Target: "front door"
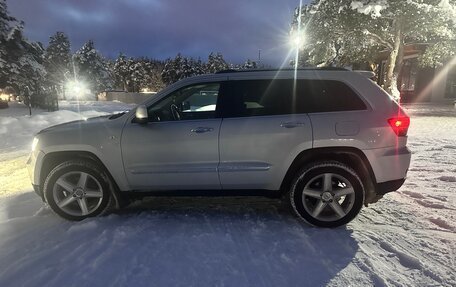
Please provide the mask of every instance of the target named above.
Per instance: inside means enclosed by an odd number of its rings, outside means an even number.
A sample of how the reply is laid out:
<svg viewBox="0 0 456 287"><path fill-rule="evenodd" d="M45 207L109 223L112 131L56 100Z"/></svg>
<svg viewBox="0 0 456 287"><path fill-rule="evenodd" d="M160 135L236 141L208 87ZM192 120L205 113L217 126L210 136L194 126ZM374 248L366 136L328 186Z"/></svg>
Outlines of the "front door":
<svg viewBox="0 0 456 287"><path fill-rule="evenodd" d="M125 126L121 141L124 166L127 178L132 189L137 190L171 190L194 189L220 189L220 183L217 172L217 167L219 162L218 139L221 119L217 117L217 101L221 87L221 83L204 83L206 84L191 85L175 91L148 107L149 120L148 124L135 123L134 119L128 122Z"/></svg>

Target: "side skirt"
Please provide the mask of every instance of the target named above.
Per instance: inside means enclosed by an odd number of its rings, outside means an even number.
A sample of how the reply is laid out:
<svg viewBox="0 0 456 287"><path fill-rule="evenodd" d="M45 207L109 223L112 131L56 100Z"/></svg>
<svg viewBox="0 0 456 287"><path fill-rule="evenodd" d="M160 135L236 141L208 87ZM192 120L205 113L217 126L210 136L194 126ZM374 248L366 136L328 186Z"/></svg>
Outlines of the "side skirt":
<svg viewBox="0 0 456 287"><path fill-rule="evenodd" d="M241 196L258 196L270 198L280 198L283 193L279 191L267 190L174 190L168 191L170 190L162 191L164 190L156 191L134 191L125 191L121 193L130 198L135 199L139 199L144 197L155 196L187 196L191 197L195 196L206 197L218 197Z"/></svg>

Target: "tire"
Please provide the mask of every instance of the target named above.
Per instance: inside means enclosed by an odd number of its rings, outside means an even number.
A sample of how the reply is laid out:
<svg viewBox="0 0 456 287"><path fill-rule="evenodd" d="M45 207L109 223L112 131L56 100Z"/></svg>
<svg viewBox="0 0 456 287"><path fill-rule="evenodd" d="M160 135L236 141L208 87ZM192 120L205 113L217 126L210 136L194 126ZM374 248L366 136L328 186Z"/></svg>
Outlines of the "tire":
<svg viewBox="0 0 456 287"><path fill-rule="evenodd" d="M113 204L113 196L111 192L111 183L105 171L93 162L86 160L78 159L64 162L55 167L48 175L44 183L44 195L46 201L54 212L63 218L74 221L79 221L91 217L107 213Z"/></svg>
<svg viewBox="0 0 456 287"><path fill-rule="evenodd" d="M355 218L361 210L364 200L364 188L361 180L355 171L346 165L338 162L330 161L313 163L312 164L300 170L292 183L289 194L289 198L292 208L298 217L313 226L331 228L338 227L346 224Z"/></svg>

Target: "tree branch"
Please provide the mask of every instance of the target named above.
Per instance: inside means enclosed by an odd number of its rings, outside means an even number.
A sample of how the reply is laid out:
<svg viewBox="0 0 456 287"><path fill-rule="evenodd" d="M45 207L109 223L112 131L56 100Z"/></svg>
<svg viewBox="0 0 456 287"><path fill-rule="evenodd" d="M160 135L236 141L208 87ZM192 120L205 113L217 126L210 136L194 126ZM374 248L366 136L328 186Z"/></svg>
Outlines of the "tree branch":
<svg viewBox="0 0 456 287"><path fill-rule="evenodd" d="M380 36L365 29L363 32L367 35L375 39L380 43L385 46L389 49L391 50L393 49L393 45L390 43L381 38Z"/></svg>

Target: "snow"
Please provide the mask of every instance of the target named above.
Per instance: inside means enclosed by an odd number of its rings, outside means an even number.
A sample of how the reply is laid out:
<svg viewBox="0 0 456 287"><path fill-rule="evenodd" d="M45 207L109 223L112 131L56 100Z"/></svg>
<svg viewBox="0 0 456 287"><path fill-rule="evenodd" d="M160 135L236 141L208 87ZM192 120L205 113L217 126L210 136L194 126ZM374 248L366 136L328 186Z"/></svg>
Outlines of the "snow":
<svg viewBox="0 0 456 287"><path fill-rule="evenodd" d="M406 184L397 192L389 194L375 204L363 209L360 215L346 227L331 230L312 228L298 221L278 200L261 198L189 198L185 197L151 198L136 202L126 209L104 217L90 219L75 223L60 219L41 203L39 198L32 192L24 165L26 158L25 148L29 146L33 136L16 130L22 128L29 132L60 121L129 108L121 103L103 102L84 102L79 107L80 115L74 102L66 102L60 105L61 111L53 113L34 111L35 115L29 118L25 108L14 105L9 109L0 111L1 126L7 130L1 135L0 166L0 286L325 286L455 286L456 218L456 151L456 110L450 106L415 105L405 107L412 119L409 135L409 146L414 153ZM4 144L4 138L15 144Z"/></svg>
<svg viewBox="0 0 456 287"><path fill-rule="evenodd" d="M456 20L456 6L455 4L451 4L450 5L449 0L442 0L438 5L439 8L446 13L453 21L453 24Z"/></svg>
<svg viewBox="0 0 456 287"><path fill-rule="evenodd" d="M380 12L388 7L388 4L386 0L378 0L376 1L369 1L366 3L362 1L352 1L350 5L351 9L363 14L367 15L371 15L372 18L376 18L382 16Z"/></svg>
<svg viewBox="0 0 456 287"><path fill-rule="evenodd" d="M135 105L127 105L122 103L89 101L82 102L72 101L59 101L60 110L52 113L42 111L38 109L33 109L31 118L27 107L21 104L12 102L9 109L0 110L0 136L2 140L0 143L0 154L11 151L21 151L28 153L34 134L47 127L61 123L93 117L99 116L131 109Z"/></svg>

